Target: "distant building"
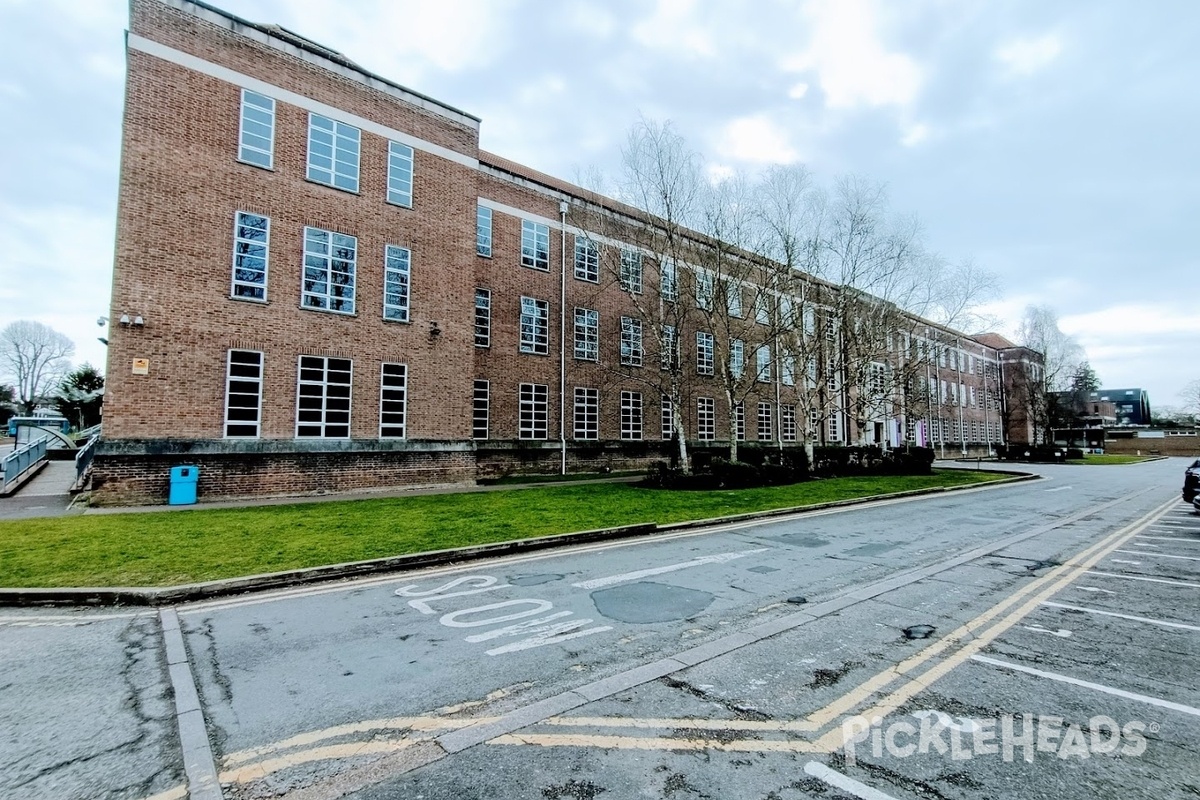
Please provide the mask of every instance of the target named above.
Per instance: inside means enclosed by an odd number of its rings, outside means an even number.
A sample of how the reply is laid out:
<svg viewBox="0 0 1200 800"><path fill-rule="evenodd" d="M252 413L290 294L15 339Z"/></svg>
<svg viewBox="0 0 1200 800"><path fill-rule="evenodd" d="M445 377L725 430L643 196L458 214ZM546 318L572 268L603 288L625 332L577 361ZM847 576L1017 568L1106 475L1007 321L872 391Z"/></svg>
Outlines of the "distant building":
<svg viewBox="0 0 1200 800"><path fill-rule="evenodd" d="M1110 389L1105 388L1088 394L1088 408L1083 410L1083 414L1111 417L1117 427L1148 426L1151 422L1151 409L1147 392L1139 388L1126 388Z"/></svg>

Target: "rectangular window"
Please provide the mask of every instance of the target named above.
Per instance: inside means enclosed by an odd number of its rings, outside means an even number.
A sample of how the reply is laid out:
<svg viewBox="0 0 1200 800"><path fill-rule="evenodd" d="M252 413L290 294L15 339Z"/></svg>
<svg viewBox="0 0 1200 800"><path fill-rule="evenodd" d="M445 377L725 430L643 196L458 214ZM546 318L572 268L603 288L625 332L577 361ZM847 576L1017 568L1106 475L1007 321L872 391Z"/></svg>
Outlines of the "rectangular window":
<svg viewBox="0 0 1200 800"><path fill-rule="evenodd" d="M268 264L269 242L269 218L260 215L244 212L237 212L235 219L235 236L233 254L232 285L231 295L236 298L265 301Z"/></svg>
<svg viewBox="0 0 1200 800"><path fill-rule="evenodd" d="M574 311L574 357L579 360L598 361L598 339L599 327L597 310L576 307Z"/></svg>
<svg viewBox="0 0 1200 800"><path fill-rule="evenodd" d="M621 405L621 440L641 440L643 436L643 411L642 396L641 392L622 391L620 399Z"/></svg>
<svg viewBox="0 0 1200 800"><path fill-rule="evenodd" d="M697 373L705 375L710 375L714 374L714 341L713 334L704 332L697 332L696 337L697 359Z"/></svg>
<svg viewBox="0 0 1200 800"><path fill-rule="evenodd" d="M815 331L816 321L814 309L809 308L805 308L802 315L802 319L803 331L806 336L812 336Z"/></svg>
<svg viewBox="0 0 1200 800"><path fill-rule="evenodd" d="M661 332L660 353L660 364L662 370L671 370L679 364L679 346L675 325L664 325Z"/></svg>
<svg viewBox="0 0 1200 800"><path fill-rule="evenodd" d="M481 205L477 205L477 222L476 226L477 240L477 254L486 257L492 257L492 209Z"/></svg>
<svg viewBox="0 0 1200 800"><path fill-rule="evenodd" d="M641 252L626 249L622 249L621 254L619 282L622 290L635 294L641 294L643 290L643 261Z"/></svg>
<svg viewBox="0 0 1200 800"><path fill-rule="evenodd" d="M744 373L745 360L744 353L744 342L739 339L734 339L730 341L729 365L730 374L734 380L739 380Z"/></svg>
<svg viewBox="0 0 1200 800"><path fill-rule="evenodd" d="M739 441L746 441L745 403L740 401L735 404L734 411L734 422L736 439Z"/></svg>
<svg viewBox="0 0 1200 800"><path fill-rule="evenodd" d="M817 360L815 356L809 356L806 363L806 377L809 388L815 388L818 379Z"/></svg>
<svg viewBox="0 0 1200 800"><path fill-rule="evenodd" d="M581 235L575 235L574 275L576 279L594 283L599 283L599 253L597 248L591 240Z"/></svg>
<svg viewBox="0 0 1200 800"><path fill-rule="evenodd" d="M244 89L241 93L241 109L238 159L244 162L268 169L273 168L273 152L275 109L275 99Z"/></svg>
<svg viewBox="0 0 1200 800"><path fill-rule="evenodd" d="M641 320L622 316L621 321L620 364L627 366L641 367L643 362L643 329Z"/></svg>
<svg viewBox="0 0 1200 800"><path fill-rule="evenodd" d="M383 363L381 373L380 416L380 438L404 438L406 433L407 370L405 364Z"/></svg>
<svg viewBox="0 0 1200 800"><path fill-rule="evenodd" d="M869 391L872 396L877 399L881 399L885 396L887 387L887 374L885 365L881 363L873 363L869 365L868 379L869 377Z"/></svg>
<svg viewBox="0 0 1200 800"><path fill-rule="evenodd" d="M599 401L598 389L587 387L574 387L574 438L578 440L598 440Z"/></svg>
<svg viewBox="0 0 1200 800"><path fill-rule="evenodd" d="M764 345L756 348L756 380L759 382L770 382L772 378L771 359L770 347Z"/></svg>
<svg viewBox="0 0 1200 800"><path fill-rule="evenodd" d="M781 381L784 385L791 386L795 386L796 382L796 357L790 353L783 356L781 367Z"/></svg>
<svg viewBox="0 0 1200 800"><path fill-rule="evenodd" d="M969 388L970 397L969 395L969 405L974 408L977 404L977 394L976 387L973 386Z"/></svg>
<svg viewBox="0 0 1200 800"><path fill-rule="evenodd" d="M352 361L348 359L312 356L299 356L297 400L296 436L300 438L349 438L350 430Z"/></svg>
<svg viewBox="0 0 1200 800"><path fill-rule="evenodd" d="M795 323L795 310L793 298L783 294L780 298L780 324L785 329L791 329Z"/></svg>
<svg viewBox="0 0 1200 800"><path fill-rule="evenodd" d="M797 440L797 430L796 407L793 405L783 405L781 408L780 422L781 428L781 440L787 442L793 442Z"/></svg>
<svg viewBox="0 0 1200 800"><path fill-rule="evenodd" d="M544 355L548 353L548 302L522 296L520 301L521 305L520 322L520 352L525 353Z"/></svg>
<svg viewBox="0 0 1200 800"><path fill-rule="evenodd" d="M827 423L827 439L830 441L841 441L840 428L840 419L837 411L830 414Z"/></svg>
<svg viewBox="0 0 1200 800"><path fill-rule="evenodd" d="M489 438L490 385L488 380L475 380L473 390L472 419L472 438L478 440L485 440Z"/></svg>
<svg viewBox="0 0 1200 800"><path fill-rule="evenodd" d="M526 220L522 220L522 238L521 261L522 266L544 271L549 271L549 229L547 225Z"/></svg>
<svg viewBox="0 0 1200 800"><path fill-rule="evenodd" d="M702 440L715 440L715 401L711 398L700 396L697 400L697 439Z"/></svg>
<svg viewBox="0 0 1200 800"><path fill-rule="evenodd" d="M696 301L697 308L706 311L711 311L714 291L714 279L712 274L698 270L696 273L696 283L695 287Z"/></svg>
<svg viewBox="0 0 1200 800"><path fill-rule="evenodd" d="M357 192L359 188L360 134L359 129L310 112L309 121L307 179L352 192Z"/></svg>
<svg viewBox="0 0 1200 800"><path fill-rule="evenodd" d="M741 286L739 282L734 280L727 280L724 284L726 299L726 306L728 314L732 317L741 318L743 313L742 304L742 297Z"/></svg>
<svg viewBox="0 0 1200 800"><path fill-rule="evenodd" d="M673 260L664 259L660 263L660 293L663 300L669 302L675 302L678 297L678 280L676 264Z"/></svg>
<svg viewBox="0 0 1200 800"><path fill-rule="evenodd" d="M403 322L409 322L410 282L410 249L389 245L385 249L384 319Z"/></svg>
<svg viewBox="0 0 1200 800"><path fill-rule="evenodd" d="M484 348L490 347L491 303L491 291L483 288L476 288L475 293L474 340L475 347Z"/></svg>
<svg viewBox="0 0 1200 800"><path fill-rule="evenodd" d="M674 434L673 425L673 407L669 395L663 395L661 399L661 437L664 441L668 441L672 439Z"/></svg>
<svg viewBox="0 0 1200 800"><path fill-rule="evenodd" d="M814 409L809 411L809 420L807 428L807 435L811 437L816 435L820 428L821 424L821 411Z"/></svg>
<svg viewBox="0 0 1200 800"><path fill-rule="evenodd" d="M263 353L257 351L229 350L227 358L227 378L224 432L226 438L258 438L260 434L263 378Z"/></svg>
<svg viewBox="0 0 1200 800"><path fill-rule="evenodd" d="M412 207L413 195L413 178L414 162L413 149L406 145L390 141L388 156L387 197L388 202L405 207Z"/></svg>
<svg viewBox="0 0 1200 800"><path fill-rule="evenodd" d="M772 426L773 421L772 406L770 403L758 402L757 426L758 438L761 441L767 441L771 440L773 435Z"/></svg>
<svg viewBox="0 0 1200 800"><path fill-rule="evenodd" d="M355 310L356 237L306 226L304 230L304 263L302 293L302 303L304 307L352 314Z"/></svg>
<svg viewBox="0 0 1200 800"><path fill-rule="evenodd" d="M548 386L543 384L530 384L522 383L519 387L519 438L523 440L543 440L547 438L548 424Z"/></svg>

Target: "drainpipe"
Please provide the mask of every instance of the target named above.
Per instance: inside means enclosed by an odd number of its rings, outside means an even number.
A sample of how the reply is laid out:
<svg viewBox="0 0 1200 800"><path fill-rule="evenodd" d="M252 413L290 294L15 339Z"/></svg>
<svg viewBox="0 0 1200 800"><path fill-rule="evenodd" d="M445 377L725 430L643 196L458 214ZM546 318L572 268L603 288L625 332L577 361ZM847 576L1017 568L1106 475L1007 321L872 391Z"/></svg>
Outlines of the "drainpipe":
<svg viewBox="0 0 1200 800"><path fill-rule="evenodd" d="M955 357L956 373L958 384L955 394L958 401L959 432L961 456L965 458L967 453L967 437L965 429L963 409L966 402L965 392L966 388L962 381L962 373L961 369L963 353L961 346L961 339L956 336L956 350Z"/></svg>
<svg viewBox="0 0 1200 800"><path fill-rule="evenodd" d="M565 201L561 201L559 206L561 224L560 281L560 351L559 355L560 377L560 421L559 429L561 461L560 467L562 476L567 474L567 442L565 434L565 422L566 410L565 405L566 389L565 368L566 364L565 355L566 351L565 340L566 318L566 269L567 265L566 248L566 218L569 204Z"/></svg>

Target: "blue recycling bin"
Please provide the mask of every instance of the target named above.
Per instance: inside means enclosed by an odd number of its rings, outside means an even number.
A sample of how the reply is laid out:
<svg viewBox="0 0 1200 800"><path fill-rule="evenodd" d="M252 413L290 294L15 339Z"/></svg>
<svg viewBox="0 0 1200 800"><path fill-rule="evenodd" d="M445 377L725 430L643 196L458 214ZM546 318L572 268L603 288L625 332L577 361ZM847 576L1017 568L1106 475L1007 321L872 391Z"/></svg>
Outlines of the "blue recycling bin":
<svg viewBox="0 0 1200 800"><path fill-rule="evenodd" d="M199 473L199 466L191 465L171 467L170 474L169 505L180 505L195 504L197 500L197 488Z"/></svg>

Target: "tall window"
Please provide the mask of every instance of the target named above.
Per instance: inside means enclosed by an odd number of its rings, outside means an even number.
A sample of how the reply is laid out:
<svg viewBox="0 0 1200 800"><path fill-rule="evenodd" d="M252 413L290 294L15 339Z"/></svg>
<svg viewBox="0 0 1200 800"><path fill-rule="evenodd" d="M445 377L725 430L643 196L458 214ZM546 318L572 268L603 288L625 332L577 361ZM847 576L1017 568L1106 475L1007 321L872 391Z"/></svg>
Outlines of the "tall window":
<svg viewBox="0 0 1200 800"><path fill-rule="evenodd" d="M380 438L404 438L406 434L407 371L405 364L383 363L381 373L380 416Z"/></svg>
<svg viewBox="0 0 1200 800"><path fill-rule="evenodd" d="M822 418L820 410L812 409L809 413L809 421L807 427L806 432L809 437L815 437L820 429Z"/></svg>
<svg viewBox="0 0 1200 800"><path fill-rule="evenodd" d="M622 290L636 294L643 293L643 265L642 254L638 251L626 249L621 249L619 281Z"/></svg>
<svg viewBox="0 0 1200 800"><path fill-rule="evenodd" d="M767 441L771 440L773 435L772 428L773 417L772 410L772 406L770 403L758 402L757 427L758 439L761 441Z"/></svg>
<svg viewBox="0 0 1200 800"><path fill-rule="evenodd" d="M244 212L237 212L235 219L235 236L233 254L232 286L231 293L232 297L265 301L268 263L269 241L269 218L260 215Z"/></svg>
<svg viewBox="0 0 1200 800"><path fill-rule="evenodd" d="M674 434L673 423L673 408L670 397L664 394L661 398L661 437L664 441L672 439Z"/></svg>
<svg viewBox="0 0 1200 800"><path fill-rule="evenodd" d="M620 364L628 366L641 367L643 362L643 337L642 320L621 316Z"/></svg>
<svg viewBox="0 0 1200 800"><path fill-rule="evenodd" d="M598 314L596 310L576 307L574 311L574 357L579 360L592 361L598 361L598 335L599 331Z"/></svg>
<svg viewBox="0 0 1200 800"><path fill-rule="evenodd" d="M547 438L548 424L548 387L544 384L530 384L522 383L519 387L519 438L525 440L543 440Z"/></svg>
<svg viewBox="0 0 1200 800"><path fill-rule="evenodd" d="M352 192L357 192L359 188L360 136L359 129L310 112L309 121L307 179Z"/></svg>
<svg viewBox="0 0 1200 800"><path fill-rule="evenodd" d="M274 136L275 102L272 98L244 89L241 94L241 111L238 159L244 162L268 169L273 168L273 146Z"/></svg>
<svg viewBox="0 0 1200 800"><path fill-rule="evenodd" d="M598 389L590 387L574 387L574 438L578 440L598 440L599 399Z"/></svg>
<svg viewBox="0 0 1200 800"><path fill-rule="evenodd" d="M713 334L705 332L696 332L697 360L697 373L705 375L710 375L714 374L714 341Z"/></svg>
<svg viewBox="0 0 1200 800"><path fill-rule="evenodd" d="M754 314L756 322L764 325L769 324L770 320L769 311L769 303L767 295L765 291L759 289L754 301Z"/></svg>
<svg viewBox="0 0 1200 800"><path fill-rule="evenodd" d="M477 235L477 254L486 257L492 257L492 210L482 205L477 205L476 231Z"/></svg>
<svg viewBox="0 0 1200 800"><path fill-rule="evenodd" d="M304 307L354 314L355 308L356 237L315 228L306 227L304 235L304 265L302 293L302 303Z"/></svg>
<svg viewBox="0 0 1200 800"><path fill-rule="evenodd" d="M260 434L263 375L263 353L257 351L229 350L227 358L227 377L224 434L227 438L257 438Z"/></svg>
<svg viewBox="0 0 1200 800"><path fill-rule="evenodd" d="M490 347L491 305L491 290L476 287L475 294L474 341L475 347L486 348Z"/></svg>
<svg viewBox="0 0 1200 800"><path fill-rule="evenodd" d="M726 306L728 314L732 317L739 318L743 316L741 285L737 280L727 280L724 284L726 299Z"/></svg>
<svg viewBox="0 0 1200 800"><path fill-rule="evenodd" d="M676 263L673 260L665 259L660 262L660 293L663 300L669 302L675 302L678 297L678 279Z"/></svg>
<svg viewBox="0 0 1200 800"><path fill-rule="evenodd" d="M405 322L409 322L410 284L410 251L406 248L388 245L385 250L384 318L389 320Z"/></svg>
<svg viewBox="0 0 1200 800"><path fill-rule="evenodd" d="M622 391L620 396L621 410L621 425L620 434L622 440L641 440L643 435L643 413L642 396L641 392Z"/></svg>
<svg viewBox="0 0 1200 800"><path fill-rule="evenodd" d="M413 198L413 172L414 164L413 149L406 145L395 142L389 142L387 190L387 202L406 207L411 207Z"/></svg>
<svg viewBox="0 0 1200 800"><path fill-rule="evenodd" d="M779 303L780 325L789 330L795 324L795 308L793 298L787 295L781 295Z"/></svg>
<svg viewBox="0 0 1200 800"><path fill-rule="evenodd" d="M576 234L575 239L574 274L576 279L595 283L599 282L599 252L594 242L584 236Z"/></svg>
<svg viewBox="0 0 1200 800"><path fill-rule="evenodd" d="M548 302L522 296L521 300L520 329L520 341L519 348L521 353L539 354L544 355L548 353Z"/></svg>
<svg viewBox="0 0 1200 800"><path fill-rule="evenodd" d="M715 403L712 397L698 397L697 402L697 439L702 440L715 440Z"/></svg>
<svg viewBox="0 0 1200 800"><path fill-rule="evenodd" d="M298 378L296 436L300 438L349 438L350 432L351 388L352 362L348 359L307 356L300 356Z"/></svg>
<svg viewBox="0 0 1200 800"><path fill-rule="evenodd" d="M522 220L522 239L521 262L522 266L545 271L549 270L549 230L547 225L526 220Z"/></svg>
<svg viewBox="0 0 1200 800"><path fill-rule="evenodd" d="M679 362L679 345L675 325L663 325L661 333L660 354L661 370L672 370Z"/></svg>
<svg viewBox="0 0 1200 800"><path fill-rule="evenodd" d="M760 382L770 382L772 377L770 348L764 345L757 348L756 353L756 379Z"/></svg>
<svg viewBox="0 0 1200 800"><path fill-rule="evenodd" d="M869 364L868 371L869 391L872 396L877 399L884 397L887 388L886 371L885 365L881 363L876 362Z"/></svg>
<svg viewBox="0 0 1200 800"><path fill-rule="evenodd" d="M841 441L840 426L840 421L839 414L835 411L828 416L827 425L827 437L829 441Z"/></svg>
<svg viewBox="0 0 1200 800"><path fill-rule="evenodd" d="M698 309L709 311L712 310L713 297L714 291L714 278L712 274L704 271L697 270L695 274L695 283L696 304Z"/></svg>
<svg viewBox="0 0 1200 800"><path fill-rule="evenodd" d="M782 359L781 370L781 382L785 385L794 386L796 382L796 359L794 355L789 353L784 355Z"/></svg>
<svg viewBox="0 0 1200 800"><path fill-rule="evenodd" d="M734 405L734 423L736 439L743 442L746 438L745 403L740 401Z"/></svg>
<svg viewBox="0 0 1200 800"><path fill-rule="evenodd" d="M731 376L736 380L740 379L744 373L745 361L744 342L739 339L733 339L730 341L729 366Z"/></svg>
<svg viewBox="0 0 1200 800"><path fill-rule="evenodd" d="M488 380L475 380L473 387L472 418L472 438L478 440L485 440L489 438L490 385Z"/></svg>
<svg viewBox="0 0 1200 800"><path fill-rule="evenodd" d="M780 414L781 436L782 441L789 442L793 442L797 440L797 430L796 405L782 405Z"/></svg>

